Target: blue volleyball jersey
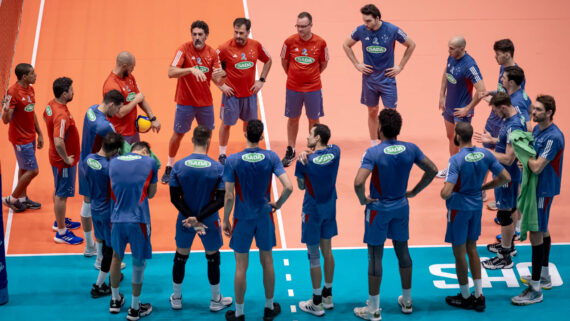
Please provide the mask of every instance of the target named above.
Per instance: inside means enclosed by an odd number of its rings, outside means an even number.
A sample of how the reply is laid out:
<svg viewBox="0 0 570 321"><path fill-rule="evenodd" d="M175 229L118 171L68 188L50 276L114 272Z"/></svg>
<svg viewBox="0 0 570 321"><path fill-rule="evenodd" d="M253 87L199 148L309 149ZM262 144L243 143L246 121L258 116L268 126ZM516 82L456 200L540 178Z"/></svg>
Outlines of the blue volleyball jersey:
<svg viewBox="0 0 570 321"><path fill-rule="evenodd" d="M110 214L109 210L111 205L110 200L110 191L109 168L109 160L105 157L94 153L87 155L84 161L85 173L85 177L89 191L87 196L90 198L91 204L91 210L93 215L97 215L99 213L103 213Z"/></svg>
<svg viewBox="0 0 570 321"><path fill-rule="evenodd" d="M482 196L481 189L486 175L489 170L495 175L498 175L504 168L490 151L475 146L462 148L459 152L450 158L445 182L449 182L455 184L450 198L446 200L447 209L451 210L472 211L478 211L482 210Z"/></svg>
<svg viewBox="0 0 570 321"><path fill-rule="evenodd" d="M305 189L305 193L303 203L303 213L315 213L316 209L319 204L327 204L337 199L336 187L336 182L340 159L340 148L336 145L329 145L325 148L314 152L307 157L307 164L305 165L297 161L295 172L295 176L304 179Z"/></svg>
<svg viewBox="0 0 570 321"><path fill-rule="evenodd" d="M224 167L218 162L203 154L192 154L175 163L170 176L169 185L173 187L181 187L183 192L185 202L194 214L198 214L212 199L216 190L224 190L225 186L222 180L222 176Z"/></svg>
<svg viewBox="0 0 570 321"><path fill-rule="evenodd" d="M150 224L150 216L148 198L148 186L157 182L157 176L158 168L155 160L151 157L130 153L111 159L109 166L109 174L111 185L111 196L115 203L111 213L111 223L141 223Z"/></svg>
<svg viewBox="0 0 570 321"><path fill-rule="evenodd" d="M453 113L455 108L461 108L467 106L472 100L473 85L479 82L483 79L475 60L466 52L464 56L457 60L449 56L447 61L446 74L447 79L446 96L446 101L445 105L447 110ZM473 116L473 110L470 111L469 116Z"/></svg>
<svg viewBox="0 0 570 321"><path fill-rule="evenodd" d="M395 83L395 78L384 77L385 70L394 66L394 56L395 42L404 43L407 39L407 35L398 27L388 22L382 21L381 27L377 31L367 29L365 25L358 26L351 34L351 38L356 41L361 41L362 45L363 59L364 64L372 66L373 71L372 75L362 75L368 77L372 77L375 82L390 81Z"/></svg>
<svg viewBox="0 0 570 321"><path fill-rule="evenodd" d="M491 109L490 113L489 118L486 123L492 127L500 128L503 120ZM506 92L506 91L502 85L502 77L504 72L504 68L501 64L499 75L497 88L497 92ZM528 98L528 97L524 91L526 82L526 77L521 84L521 88L523 91L524 95ZM530 118L527 117L528 113L528 107L527 109L527 115L523 114L525 117L526 121L530 121ZM513 99L511 94L511 100ZM530 99L529 101L529 106L530 104ZM514 106L514 101L513 104Z"/></svg>
<svg viewBox="0 0 570 321"><path fill-rule="evenodd" d="M504 66L501 65L500 68L499 76L498 81L497 92L506 92L502 84L502 77L504 73ZM526 80L526 76L523 80L523 81L521 84L521 89L525 90ZM518 64L514 64L517 66L518 66Z"/></svg>
<svg viewBox="0 0 570 321"><path fill-rule="evenodd" d="M271 199L271 184L272 174L279 176L286 172L278 156L275 152L256 147L254 148L247 148L240 152L228 156L224 167L223 178L224 182L235 183L235 209L233 214L235 219L255 219L267 215L272 212L272 208L268 204Z"/></svg>
<svg viewBox="0 0 570 321"><path fill-rule="evenodd" d="M534 148L537 153L537 157L541 157L547 159L549 162L539 176L537 187L537 196L542 197L550 197L560 194L561 178L562 172L563 156L565 143L563 134L555 124L552 124L543 130L540 130L539 124L535 126L533 131L534 143Z"/></svg>
<svg viewBox="0 0 570 321"><path fill-rule="evenodd" d="M360 167L372 171L370 182L370 197L380 201L368 205L366 209L376 210L382 208L397 208L407 205L406 193L410 171L414 163L419 164L425 156L415 144L396 140L385 140L376 146L368 148L362 159Z"/></svg>
<svg viewBox="0 0 570 321"><path fill-rule="evenodd" d="M510 95L511 102L512 104L519 113L524 117L525 121L525 122L529 122L531 120L529 114L529 110L531 103L531 101L527 94L522 88Z"/></svg>
<svg viewBox="0 0 570 321"><path fill-rule="evenodd" d="M88 155L92 153L96 153L102 148L102 140L109 132L113 132L115 131L113 126L104 113L98 110L99 105L92 105L86 112L83 125L82 140L81 145L80 160L83 160Z"/></svg>
<svg viewBox="0 0 570 321"><path fill-rule="evenodd" d="M524 119L521 114L518 113L513 116L505 120L499 132L498 140L495 148L495 152L503 154L506 152L507 145L510 144L510 135L512 131L519 130L526 131L526 124ZM522 180L522 176L520 168L517 164L517 159L509 166L503 165L504 167L510 173L512 183L520 183Z"/></svg>

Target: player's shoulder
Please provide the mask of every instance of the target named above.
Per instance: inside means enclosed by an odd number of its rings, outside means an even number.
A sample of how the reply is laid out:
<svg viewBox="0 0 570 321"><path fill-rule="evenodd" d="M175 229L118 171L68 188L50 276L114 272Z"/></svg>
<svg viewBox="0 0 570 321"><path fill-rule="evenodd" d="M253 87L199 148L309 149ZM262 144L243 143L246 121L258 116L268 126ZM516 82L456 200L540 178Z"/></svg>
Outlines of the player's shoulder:
<svg viewBox="0 0 570 321"><path fill-rule="evenodd" d="M289 36L285 39L284 43L288 45L292 44L298 41L299 41L300 38L298 34L296 33ZM314 33L313 36L315 36Z"/></svg>
<svg viewBox="0 0 570 321"><path fill-rule="evenodd" d="M388 30L392 31L396 31L400 28L392 23L386 21L382 21L383 26L385 26Z"/></svg>
<svg viewBox="0 0 570 321"><path fill-rule="evenodd" d="M464 60L467 65L472 66L472 65L477 66L477 64L474 58L466 52L464 58L465 58Z"/></svg>
<svg viewBox="0 0 570 321"><path fill-rule="evenodd" d="M7 94L12 96L13 97L17 96L20 92L20 89L23 88L23 87L16 82L10 86L7 91Z"/></svg>

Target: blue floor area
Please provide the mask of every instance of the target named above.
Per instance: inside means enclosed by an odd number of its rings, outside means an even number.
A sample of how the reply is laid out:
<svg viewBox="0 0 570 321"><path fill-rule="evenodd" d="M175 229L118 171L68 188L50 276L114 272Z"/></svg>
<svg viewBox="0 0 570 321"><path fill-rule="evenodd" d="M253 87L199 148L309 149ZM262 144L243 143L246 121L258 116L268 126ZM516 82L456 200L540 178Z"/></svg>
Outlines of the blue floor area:
<svg viewBox="0 0 570 321"><path fill-rule="evenodd" d="M544 293L544 302L521 308L510 304L510 298L520 293L525 288L519 281L519 274L527 274L530 260L530 246L520 246L515 262L517 266L513 270L497 271L488 271L488 282L484 282L487 309L484 313L454 309L445 304L444 297L458 293L457 281L454 277L453 259L451 249L446 247L426 248L412 248L411 253L414 264L412 293L414 313L410 315L402 315L396 301L401 292L396 258L392 249L386 249L383 262L384 274L381 289L382 316L384 320L495 320L499 316L514 320L521 318L541 318L555 320L565 319L570 314L570 245L553 245L550 259L556 267L553 277L555 284L563 283ZM94 259L73 255L58 256L7 257L10 299L7 305L0 306L0 320L125 320L127 307L118 315L108 314L109 298L91 299L89 292L98 272L93 268ZM153 313L144 320L224 320L224 311L213 313L208 311L210 294L204 253L193 253L188 261L183 288L183 310L172 311L168 299L172 290L171 274L173 254L153 254L153 259L148 262L141 300L153 304ZM363 305L367 297L367 255L364 249L348 250L334 250L336 265L333 293L335 308L326 312L325 319L330 320L358 320L352 313L353 307ZM298 301L310 298L311 288L306 251L275 251L276 289L275 300L281 304L283 311L278 320L317 320L314 316L306 314L297 308ZM261 320L264 306L264 296L258 252L251 252L245 310L247 320ZM222 255L221 276L221 291L226 296L233 296L233 273L235 267L233 253L225 251ZM131 299L130 293L131 265L128 256L126 262L125 279L120 288L129 306ZM487 257L489 253L481 246L480 254ZM291 306L297 307L295 312L291 312Z"/></svg>

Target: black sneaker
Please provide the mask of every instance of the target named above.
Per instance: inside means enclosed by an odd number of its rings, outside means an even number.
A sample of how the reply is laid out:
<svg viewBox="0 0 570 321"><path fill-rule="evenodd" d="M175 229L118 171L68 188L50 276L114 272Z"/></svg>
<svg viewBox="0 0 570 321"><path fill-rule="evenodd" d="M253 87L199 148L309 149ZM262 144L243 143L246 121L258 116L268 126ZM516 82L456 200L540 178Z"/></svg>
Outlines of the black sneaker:
<svg viewBox="0 0 570 321"><path fill-rule="evenodd" d="M111 295L111 288L104 283L100 286L95 285L97 284L93 284L91 291L91 294L92 298L98 298L106 296Z"/></svg>
<svg viewBox="0 0 570 321"><path fill-rule="evenodd" d="M235 311L233 310L228 310L225 315L225 319L228 321L245 321L245 315L242 315L238 317L235 316Z"/></svg>
<svg viewBox="0 0 570 321"><path fill-rule="evenodd" d="M226 158L227 158L226 154L220 154L218 160L218 161L221 165L225 165Z"/></svg>
<svg viewBox="0 0 570 321"><path fill-rule="evenodd" d="M30 199L26 196L26 198L24 202L22 202L27 208L28 209L36 210L41 209L41 203L37 202L35 202Z"/></svg>
<svg viewBox="0 0 570 321"><path fill-rule="evenodd" d="M282 165L285 167L291 166L290 165L295 158L296 154L292 147L291 146L287 146L286 154L282 160Z"/></svg>
<svg viewBox="0 0 570 321"><path fill-rule="evenodd" d="M121 307L123 306L125 302L124 295L122 294L120 294L120 300L117 300L111 299L110 303L110 307L109 309L110 313L116 314L120 312Z"/></svg>
<svg viewBox="0 0 570 321"><path fill-rule="evenodd" d="M279 303L274 302L273 305L273 309L270 309L266 307L265 306L263 320L266 321L272 321L276 316L280 314L281 310Z"/></svg>
<svg viewBox="0 0 570 321"><path fill-rule="evenodd" d="M491 244L487 244L487 248L490 252L495 253L499 253L500 249L502 248L502 244L499 242ZM510 251L510 256L516 256L518 252L517 251L514 245L514 243L513 242Z"/></svg>
<svg viewBox="0 0 570 321"><path fill-rule="evenodd" d="M466 309L472 309L473 307L473 301L474 297L471 295L470 297L466 298L465 298L459 293L458 295L454 296L447 296L445 299L446 303L452 306L461 308Z"/></svg>
<svg viewBox="0 0 570 321"><path fill-rule="evenodd" d="M479 312L483 312L484 311L486 307L485 303L485 299L483 295L479 295L481 296L478 298L476 298L473 296L472 304L473 308L474 309Z"/></svg>
<svg viewBox="0 0 570 321"><path fill-rule="evenodd" d="M13 212L18 213L25 211L27 209L26 205L21 202L17 199L12 198L11 196L1 198L4 205L13 210Z"/></svg>
<svg viewBox="0 0 570 321"><path fill-rule="evenodd" d="M161 183L164 184L168 184L169 182L170 177L172 169L172 167L170 166L166 166L165 171L162 177L161 178Z"/></svg>
<svg viewBox="0 0 570 321"><path fill-rule="evenodd" d="M150 314L152 311L152 306L149 302L144 304L139 304L139 309L135 309L129 308L127 316L127 320L135 321Z"/></svg>
<svg viewBox="0 0 570 321"><path fill-rule="evenodd" d="M511 256L507 254L503 254L499 252L497 256L497 257L492 258L481 262L482 266L486 269L492 270L501 269L509 269L513 268L514 262L513 264Z"/></svg>

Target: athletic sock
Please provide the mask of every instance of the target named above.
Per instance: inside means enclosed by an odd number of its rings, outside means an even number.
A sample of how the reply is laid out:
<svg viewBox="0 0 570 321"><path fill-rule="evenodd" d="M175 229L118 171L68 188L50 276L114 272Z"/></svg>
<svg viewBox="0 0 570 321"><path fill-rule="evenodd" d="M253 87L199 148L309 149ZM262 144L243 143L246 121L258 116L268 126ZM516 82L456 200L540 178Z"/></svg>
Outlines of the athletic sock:
<svg viewBox="0 0 570 321"><path fill-rule="evenodd" d="M549 267L547 266L543 266L541 270L541 277L547 278L549 275Z"/></svg>
<svg viewBox="0 0 570 321"><path fill-rule="evenodd" d="M25 202L26 200L26 196L21 196L23 197L16 198L21 202Z"/></svg>
<svg viewBox="0 0 570 321"><path fill-rule="evenodd" d="M137 310L140 308L140 296L134 296L133 294L132 299L131 308Z"/></svg>
<svg viewBox="0 0 570 321"><path fill-rule="evenodd" d="M544 267L548 267L549 263L549 257L551 246L551 237L549 236L543 238L544 256L542 264L544 270Z"/></svg>
<svg viewBox="0 0 570 321"><path fill-rule="evenodd" d="M371 313L372 313L379 309L380 303L380 298L378 293L378 295L371 296L373 295L369 295L369 303L368 308Z"/></svg>
<svg viewBox="0 0 570 321"><path fill-rule="evenodd" d="M96 283L97 286L101 286L105 281L107 277L108 273L108 272L99 271L98 277Z"/></svg>
<svg viewBox="0 0 570 321"><path fill-rule="evenodd" d="M220 287L219 283L214 285L210 285L211 289L211 294L213 302L214 301L218 301L220 298L221 300Z"/></svg>
<svg viewBox="0 0 570 321"><path fill-rule="evenodd" d="M168 159L167 166L172 167L174 165L175 161L175 157L168 157Z"/></svg>
<svg viewBox="0 0 570 321"><path fill-rule="evenodd" d="M515 231L520 233L521 224L521 220L519 219L516 224L516 226Z"/></svg>
<svg viewBox="0 0 570 321"><path fill-rule="evenodd" d="M544 248L543 244L539 244L541 245L532 246L532 280L537 281L539 282L541 274L542 263L544 258Z"/></svg>
<svg viewBox="0 0 570 321"><path fill-rule="evenodd" d="M332 289L332 281L331 283L325 282L324 285L325 288Z"/></svg>
<svg viewBox="0 0 570 321"><path fill-rule="evenodd" d="M325 286L322 290L322 295L323 297L327 297L332 296L332 288L327 287Z"/></svg>
<svg viewBox="0 0 570 321"><path fill-rule="evenodd" d="M475 292L474 296L477 298L479 298L482 294L482 279L476 279L472 280L474 281Z"/></svg>
<svg viewBox="0 0 570 321"><path fill-rule="evenodd" d="M460 291L463 298L466 299L470 296L469 287L469 285L467 284L463 285L460 285Z"/></svg>
<svg viewBox="0 0 570 321"><path fill-rule="evenodd" d="M81 217L90 218L91 216L91 204L84 201L82 202L81 211Z"/></svg>
<svg viewBox="0 0 570 321"><path fill-rule="evenodd" d="M116 288L111 287L112 297L113 300L119 300L121 299L119 289L118 287Z"/></svg>
<svg viewBox="0 0 570 321"><path fill-rule="evenodd" d="M244 315L244 306L243 302L242 304L237 304L236 302L235 306L236 306L235 316L238 317L242 315Z"/></svg>
<svg viewBox="0 0 570 321"><path fill-rule="evenodd" d="M265 307L271 309L272 311L274 307L273 302L273 298L266 298L265 303Z"/></svg>
<svg viewBox="0 0 570 321"><path fill-rule="evenodd" d="M227 146L221 146L220 144L219 148L219 152L220 156L222 154L226 154L226 150Z"/></svg>
<svg viewBox="0 0 570 321"><path fill-rule="evenodd" d="M97 260L101 261L103 257L103 243L101 242L96 242L97 254Z"/></svg>
<svg viewBox="0 0 570 321"><path fill-rule="evenodd" d="M90 232L84 232L85 238L86 246L90 246L93 245L94 242L92 234L92 231L88 231Z"/></svg>
<svg viewBox="0 0 570 321"><path fill-rule="evenodd" d="M405 301L411 301L411 288L409 289L402 289L402 296Z"/></svg>
<svg viewBox="0 0 570 321"><path fill-rule="evenodd" d="M58 232L60 236L64 236L62 235L66 234L67 230L67 228L59 229L58 227Z"/></svg>
<svg viewBox="0 0 570 321"><path fill-rule="evenodd" d="M531 288L535 291L540 291L540 279L539 281L531 280L530 285L531 283Z"/></svg>
<svg viewBox="0 0 570 321"><path fill-rule="evenodd" d="M320 295L318 296L322 295L322 289L320 288L315 288L317 289L313 289L313 295Z"/></svg>
<svg viewBox="0 0 570 321"><path fill-rule="evenodd" d="M180 298L181 296L181 289L182 283L177 283L173 282L173 290L174 294L173 297L176 298Z"/></svg>

